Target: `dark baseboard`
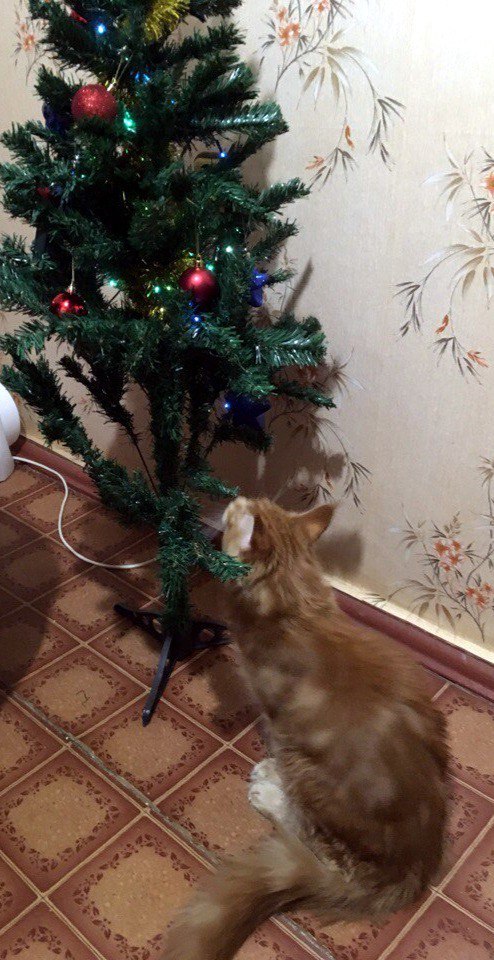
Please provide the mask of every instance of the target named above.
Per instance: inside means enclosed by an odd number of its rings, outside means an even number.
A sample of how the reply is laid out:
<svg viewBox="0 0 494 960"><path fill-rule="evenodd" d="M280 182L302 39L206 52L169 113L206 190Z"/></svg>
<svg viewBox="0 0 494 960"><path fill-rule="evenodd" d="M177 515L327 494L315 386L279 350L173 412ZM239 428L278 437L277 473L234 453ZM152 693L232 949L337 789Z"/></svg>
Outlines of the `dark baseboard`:
<svg viewBox="0 0 494 960"><path fill-rule="evenodd" d="M45 466L58 471L64 476L69 486L76 492L95 500L99 499L98 491L94 483L87 475L82 467L60 454L31 439L21 436L12 449L12 453L40 463ZM55 482L57 478L52 478Z"/></svg>
<svg viewBox="0 0 494 960"><path fill-rule="evenodd" d="M462 649L423 629L380 608L340 591L336 591L338 601L342 609L354 619L389 636L408 647L416 659L429 669L443 677L489 699L494 700L494 665L470 652Z"/></svg>
<svg viewBox="0 0 494 960"><path fill-rule="evenodd" d="M411 652L424 666L445 678L489 699L494 700L494 665L450 643L435 635L367 602L360 600L340 591L336 591L339 605L352 618L395 639L409 648ZM64 475L71 488L87 497L98 499L97 488L79 465L32 440L21 437L12 452L57 470Z"/></svg>

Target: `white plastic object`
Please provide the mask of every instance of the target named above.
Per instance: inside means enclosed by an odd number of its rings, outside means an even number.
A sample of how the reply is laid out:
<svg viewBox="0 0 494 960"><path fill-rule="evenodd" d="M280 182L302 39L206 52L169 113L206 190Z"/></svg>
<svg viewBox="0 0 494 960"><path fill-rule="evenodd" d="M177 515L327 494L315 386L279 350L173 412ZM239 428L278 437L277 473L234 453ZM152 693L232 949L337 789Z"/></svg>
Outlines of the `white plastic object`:
<svg viewBox="0 0 494 960"><path fill-rule="evenodd" d="M10 451L10 447L16 442L20 434L20 418L18 410L14 400L12 396L4 386L0 383L0 482L5 480L10 476L14 469L14 459Z"/></svg>

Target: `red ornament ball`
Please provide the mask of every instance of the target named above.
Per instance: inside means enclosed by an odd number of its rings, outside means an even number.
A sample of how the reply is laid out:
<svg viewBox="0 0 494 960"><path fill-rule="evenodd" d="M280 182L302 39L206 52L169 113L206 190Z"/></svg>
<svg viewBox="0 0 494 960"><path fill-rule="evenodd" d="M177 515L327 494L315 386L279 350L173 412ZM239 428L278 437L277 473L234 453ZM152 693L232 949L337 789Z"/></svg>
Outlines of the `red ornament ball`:
<svg viewBox="0 0 494 960"><path fill-rule="evenodd" d="M58 316L70 315L79 316L87 314L87 309L84 300L73 291L69 289L56 295L52 300L50 306L51 312Z"/></svg>
<svg viewBox="0 0 494 960"><path fill-rule="evenodd" d="M178 279L179 287L190 295L195 304L200 307L205 308L211 305L217 298L219 294L219 285L212 271L202 266L196 265L185 270Z"/></svg>
<svg viewBox="0 0 494 960"><path fill-rule="evenodd" d="M101 84L90 84L79 88L72 98L71 105L71 112L75 120L80 120L90 118L97 118L111 122L115 119L118 109L118 104L116 98L106 87Z"/></svg>
<svg viewBox="0 0 494 960"><path fill-rule="evenodd" d="M37 186L36 189L37 194L45 200L52 199L53 194L51 188L48 186Z"/></svg>

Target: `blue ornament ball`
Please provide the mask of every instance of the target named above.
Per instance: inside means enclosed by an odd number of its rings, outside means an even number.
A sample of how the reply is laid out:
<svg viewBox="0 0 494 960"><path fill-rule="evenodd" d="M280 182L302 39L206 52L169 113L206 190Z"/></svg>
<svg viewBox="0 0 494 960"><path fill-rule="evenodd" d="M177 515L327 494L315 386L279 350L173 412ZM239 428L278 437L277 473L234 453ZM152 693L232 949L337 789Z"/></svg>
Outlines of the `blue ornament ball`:
<svg viewBox="0 0 494 960"><path fill-rule="evenodd" d="M44 102L42 106L42 112L46 128L52 132L62 136L66 135L72 121L70 115L58 112L48 102Z"/></svg>
<svg viewBox="0 0 494 960"><path fill-rule="evenodd" d="M262 271L254 270L252 275L249 302L251 306L256 307L262 306L263 300L263 288L268 282L270 278L268 273Z"/></svg>
<svg viewBox="0 0 494 960"><path fill-rule="evenodd" d="M270 403L265 399L259 399L243 394L237 394L229 390L225 395L223 405L225 412L225 419L229 420L234 426L243 426L248 427L254 430L260 430L264 428L264 417L271 407Z"/></svg>

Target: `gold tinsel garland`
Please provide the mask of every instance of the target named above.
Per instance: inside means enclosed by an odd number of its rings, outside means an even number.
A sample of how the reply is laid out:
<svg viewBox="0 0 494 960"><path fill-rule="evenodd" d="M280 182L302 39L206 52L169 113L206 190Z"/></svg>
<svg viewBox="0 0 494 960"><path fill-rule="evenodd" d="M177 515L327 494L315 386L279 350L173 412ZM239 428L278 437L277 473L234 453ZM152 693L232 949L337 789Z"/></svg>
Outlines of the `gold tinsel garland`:
<svg viewBox="0 0 494 960"><path fill-rule="evenodd" d="M160 278L160 283L164 284L171 283L175 285L183 272L195 264L196 260L196 255L191 251L183 252L169 267L166 276ZM157 319L163 322L164 326L167 327L168 310L162 305L158 304L151 307L149 311L149 316ZM148 292L148 299L151 294Z"/></svg>
<svg viewBox="0 0 494 960"><path fill-rule="evenodd" d="M171 32L178 26L179 22L187 16L189 9L189 0L153 0L150 10L145 23L145 27L148 40L157 40L161 39L163 35Z"/></svg>
<svg viewBox="0 0 494 960"><path fill-rule="evenodd" d="M195 264L196 255L192 251L188 251L181 254L181 256L174 261L170 268L170 274L174 280L177 280L184 271Z"/></svg>

